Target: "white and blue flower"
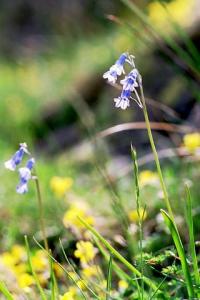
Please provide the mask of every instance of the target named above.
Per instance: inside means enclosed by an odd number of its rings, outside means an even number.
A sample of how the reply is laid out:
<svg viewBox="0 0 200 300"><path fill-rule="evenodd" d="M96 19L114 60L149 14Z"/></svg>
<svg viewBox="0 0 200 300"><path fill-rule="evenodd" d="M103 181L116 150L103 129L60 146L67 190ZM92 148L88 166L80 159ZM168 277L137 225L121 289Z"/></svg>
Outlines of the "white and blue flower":
<svg viewBox="0 0 200 300"><path fill-rule="evenodd" d="M123 53L115 63L115 64L111 66L109 70L103 74L103 78L106 79L108 79L108 82L113 84L117 81L117 77L120 76L121 76L122 72L124 75L124 65L127 59L128 55L128 53Z"/></svg>
<svg viewBox="0 0 200 300"><path fill-rule="evenodd" d="M117 98L114 99L115 105L115 107L120 108L124 110L128 107L130 106L130 101L131 91L129 90L122 90L122 91L121 95Z"/></svg>
<svg viewBox="0 0 200 300"><path fill-rule="evenodd" d="M20 178L20 182L16 189L17 193L22 194L28 192L28 183L31 178L32 178L31 171L35 163L35 159L34 158L30 158L32 159L29 159L26 165L26 167L20 168L19 171Z"/></svg>
<svg viewBox="0 0 200 300"><path fill-rule="evenodd" d="M139 74L137 69L134 68L124 79L119 82L123 85L123 89L127 90L134 91L135 88L138 87L137 78L138 78L138 74Z"/></svg>
<svg viewBox="0 0 200 300"><path fill-rule="evenodd" d="M29 154L27 147L27 144L25 143L20 143L20 147L18 151L12 156L12 158L4 163L5 167L6 168L10 170L15 171L16 167L20 164L23 158L24 154L25 153Z"/></svg>

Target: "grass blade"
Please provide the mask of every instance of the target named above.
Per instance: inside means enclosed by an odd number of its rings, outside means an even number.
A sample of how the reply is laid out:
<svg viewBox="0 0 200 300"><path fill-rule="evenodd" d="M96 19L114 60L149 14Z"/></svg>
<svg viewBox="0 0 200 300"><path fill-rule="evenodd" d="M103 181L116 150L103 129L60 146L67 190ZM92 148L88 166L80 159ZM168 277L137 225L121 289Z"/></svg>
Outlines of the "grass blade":
<svg viewBox="0 0 200 300"><path fill-rule="evenodd" d="M25 236L25 243L27 251L28 261L29 266L32 274L34 278L38 289L42 300L47 300L47 298L41 286L38 278L36 273L33 268L31 258L29 245L27 236Z"/></svg>
<svg viewBox="0 0 200 300"><path fill-rule="evenodd" d="M192 279L191 279L189 267L187 262L185 253L181 239L177 229L174 223L171 218L165 211L161 209L161 212L165 222L170 231L179 256L180 258L182 269L185 279L187 289L189 297L192 298L194 297L194 291L192 283Z"/></svg>
<svg viewBox="0 0 200 300"><path fill-rule="evenodd" d="M110 243L105 240L95 229L82 219L83 218L78 217L78 218L83 225L99 240L104 244L104 245L110 252L114 256L123 264L134 274L137 276L141 277L141 273L130 263L116 250L110 245ZM158 289L157 288L157 286L148 278L144 276L144 282L150 287L154 290Z"/></svg>
<svg viewBox="0 0 200 300"><path fill-rule="evenodd" d="M186 206L186 210L187 220L189 232L189 241L190 253L192 258L194 273L196 284L198 287L200 284L200 277L199 273L198 264L195 247L194 233L193 222L192 213L192 209L191 196L190 191L187 185L186 186ZM200 298L200 293L198 293L198 298Z"/></svg>
<svg viewBox="0 0 200 300"><path fill-rule="evenodd" d="M141 297L140 294L140 289L138 289L139 299L141 299L143 300L144 296L144 286L143 275L144 273L143 256L142 242L143 238L143 217L141 214L141 208L140 195L139 180L138 169L137 158L137 154L135 150L131 144L131 153L133 164L134 175L135 189L136 204L137 210L138 219L139 235L139 248L140 256L141 274ZM144 215L144 210L143 213Z"/></svg>
<svg viewBox="0 0 200 300"><path fill-rule="evenodd" d="M121 280L130 281L131 279L131 277L120 268L117 263L113 260L112 262L112 266L113 270ZM110 257L108 253L102 246L96 238L94 238L94 242L102 255L104 257L107 262L109 262Z"/></svg>
<svg viewBox="0 0 200 300"><path fill-rule="evenodd" d="M56 300L58 297L58 290L57 283L53 267L54 265L54 263L51 258L49 258L50 268L50 278L51 294L51 300Z"/></svg>
<svg viewBox="0 0 200 300"><path fill-rule="evenodd" d="M107 281L107 286L106 290L107 290L106 296L106 300L109 300L110 298L111 283L112 279L112 255L111 253L108 266Z"/></svg>
<svg viewBox="0 0 200 300"><path fill-rule="evenodd" d="M0 290L4 296L5 296L7 300L14 300L14 298L7 288L5 284L1 281L0 282Z"/></svg>

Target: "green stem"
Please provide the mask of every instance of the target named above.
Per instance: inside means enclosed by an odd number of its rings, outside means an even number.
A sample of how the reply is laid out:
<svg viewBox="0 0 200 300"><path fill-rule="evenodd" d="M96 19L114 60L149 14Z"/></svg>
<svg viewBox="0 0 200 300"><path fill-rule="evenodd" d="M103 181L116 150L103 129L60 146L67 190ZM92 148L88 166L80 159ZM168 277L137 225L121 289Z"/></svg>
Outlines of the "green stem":
<svg viewBox="0 0 200 300"><path fill-rule="evenodd" d="M163 210L161 208L161 212L163 216L165 222L170 231L172 237L178 253L181 263L182 269L185 279L185 283L188 293L190 299L193 299L194 297L194 291L189 266L187 261L186 256L182 242L178 231L174 222L170 216Z"/></svg>
<svg viewBox="0 0 200 300"><path fill-rule="evenodd" d="M36 174L35 181L36 187L36 191L37 195L38 203L40 218L40 224L42 235L44 241L44 245L47 252L49 252L48 242L47 239L46 235L44 219L43 204L42 199L40 186L39 181L37 176Z"/></svg>
<svg viewBox="0 0 200 300"><path fill-rule="evenodd" d="M166 206L171 217L174 221L174 218L170 202L168 196L167 190L165 185L159 160L153 137L150 125L146 104L144 96L142 84L140 84L140 91L143 108L143 111L146 125L149 138L149 139L153 153L156 165L159 178L161 186L163 193Z"/></svg>

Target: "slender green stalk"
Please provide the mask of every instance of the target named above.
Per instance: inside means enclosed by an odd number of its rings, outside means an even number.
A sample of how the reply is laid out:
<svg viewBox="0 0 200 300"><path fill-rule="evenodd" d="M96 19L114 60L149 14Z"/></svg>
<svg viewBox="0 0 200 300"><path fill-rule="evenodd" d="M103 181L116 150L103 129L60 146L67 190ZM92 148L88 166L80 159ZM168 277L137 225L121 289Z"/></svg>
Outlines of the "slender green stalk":
<svg viewBox="0 0 200 300"><path fill-rule="evenodd" d="M41 286L37 275L33 268L31 258L30 250L27 236L23 237L25 238L25 243L27 251L28 261L28 265L29 263L30 270L34 278L38 289L42 300L47 300L47 298Z"/></svg>
<svg viewBox="0 0 200 300"><path fill-rule="evenodd" d="M196 280L196 285L199 286L200 284L200 276L198 267L198 263L196 253L195 247L194 232L193 224L192 211L192 207L190 191L187 185L186 188L186 192L187 198L186 207L187 219L189 231L189 241L190 251L192 259L194 272L195 282ZM200 300L200 292L198 292L198 297Z"/></svg>
<svg viewBox="0 0 200 300"><path fill-rule="evenodd" d="M138 173L137 154L136 152L131 145L131 151L133 163L134 176L135 182L135 190L136 202L138 218L139 234L139 247L140 255L141 273L141 299L143 300L144 296L144 285L143 276L144 272L143 255L142 241L143 239L143 217L141 214L140 192L139 186ZM144 216L144 211L143 214Z"/></svg>
<svg viewBox="0 0 200 300"><path fill-rule="evenodd" d="M5 296L7 300L14 300L14 298L7 288L5 284L1 281L0 282L0 290L4 296Z"/></svg>
<svg viewBox="0 0 200 300"><path fill-rule="evenodd" d="M50 278L51 294L51 300L56 300L58 297L58 288L56 278L54 272L54 263L51 258L49 258L50 270Z"/></svg>
<svg viewBox="0 0 200 300"><path fill-rule="evenodd" d="M158 286L157 290L155 291L154 292L149 299L150 300L152 300L154 297L159 291L159 290L163 284L166 279L166 277L165 277Z"/></svg>
<svg viewBox="0 0 200 300"><path fill-rule="evenodd" d="M44 219L43 204L42 199L40 186L38 176L37 178L36 172L35 170L35 175L36 175L35 178L36 189L38 204L39 209L39 213L40 217L39 216L40 221L40 225L43 239L44 240L44 244L46 251L49 251L48 243L46 235Z"/></svg>
<svg viewBox="0 0 200 300"><path fill-rule="evenodd" d="M171 234L179 256L180 258L182 269L185 279L186 286L188 293L189 297L193 299L194 297L194 291L192 283L192 281L189 268L186 257L182 242L180 236L176 227L172 219L165 211L161 209L161 212L163 216L165 222L170 231Z"/></svg>
<svg viewBox="0 0 200 300"><path fill-rule="evenodd" d="M82 219L83 218L78 217L78 218L83 225L99 240L104 244L104 245L110 252L114 256L123 264L134 274L140 277L141 277L141 272L139 271L131 264L116 250L111 246L109 242L104 239L95 229ZM145 283L154 290L158 289L157 288L157 286L148 278L144 276L143 278Z"/></svg>
<svg viewBox="0 0 200 300"><path fill-rule="evenodd" d="M143 110L145 121L149 138L149 139L154 156L155 161L159 178L162 189L165 202L167 209L173 221L174 221L174 218L170 202L169 200L167 190L164 181L160 164L157 151L155 145L152 133L149 119L146 104L143 89L142 84L139 84L140 88L141 100L142 100Z"/></svg>
<svg viewBox="0 0 200 300"><path fill-rule="evenodd" d="M111 285L112 279L112 255L111 253L108 266L107 279L107 285L106 289L107 291L106 296L106 300L109 300L110 298Z"/></svg>
<svg viewBox="0 0 200 300"><path fill-rule="evenodd" d="M117 275L120 279L130 281L131 279L131 277L119 267L119 265L113 260L112 264L113 270ZM107 262L109 262L110 256L108 253L102 246L99 242L98 239L94 238L94 241L100 252Z"/></svg>

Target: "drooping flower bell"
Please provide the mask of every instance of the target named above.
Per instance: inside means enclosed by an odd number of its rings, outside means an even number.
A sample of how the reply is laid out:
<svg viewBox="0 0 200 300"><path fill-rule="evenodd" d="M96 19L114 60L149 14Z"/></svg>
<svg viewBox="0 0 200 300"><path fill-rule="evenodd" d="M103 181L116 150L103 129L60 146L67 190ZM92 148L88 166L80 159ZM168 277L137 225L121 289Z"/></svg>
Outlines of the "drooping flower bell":
<svg viewBox="0 0 200 300"><path fill-rule="evenodd" d="M27 144L25 143L20 143L20 147L18 151L12 156L12 158L4 163L5 167L6 168L12 171L15 171L16 168L21 162L25 153L29 154L27 147Z"/></svg>
<svg viewBox="0 0 200 300"><path fill-rule="evenodd" d="M103 78L108 80L109 83L113 83L113 84L117 81L117 77L120 76L121 76L122 72L124 75L124 65L127 59L128 55L128 53L123 53L115 63L115 64L111 66L109 70L103 74Z"/></svg>
<svg viewBox="0 0 200 300"><path fill-rule="evenodd" d="M32 178L31 171L35 163L35 159L34 158L30 158L32 159L29 159L26 165L26 167L20 168L19 171L20 178L20 182L16 189L17 193L22 194L28 192L28 181Z"/></svg>
<svg viewBox="0 0 200 300"><path fill-rule="evenodd" d="M137 79L138 75L139 74L137 69L135 67L124 79L119 82L123 85L123 89L127 90L134 91L135 88L138 87Z"/></svg>
<svg viewBox="0 0 200 300"><path fill-rule="evenodd" d="M124 90L123 88L121 95L117 98L114 99L115 105L115 107L120 108L124 110L128 107L130 106L130 99L129 101L131 94L131 90Z"/></svg>

